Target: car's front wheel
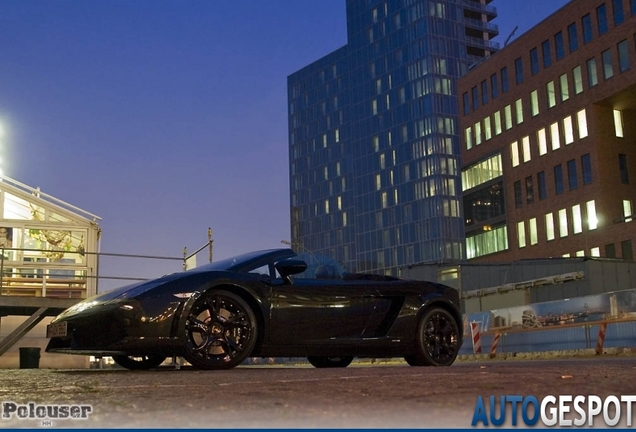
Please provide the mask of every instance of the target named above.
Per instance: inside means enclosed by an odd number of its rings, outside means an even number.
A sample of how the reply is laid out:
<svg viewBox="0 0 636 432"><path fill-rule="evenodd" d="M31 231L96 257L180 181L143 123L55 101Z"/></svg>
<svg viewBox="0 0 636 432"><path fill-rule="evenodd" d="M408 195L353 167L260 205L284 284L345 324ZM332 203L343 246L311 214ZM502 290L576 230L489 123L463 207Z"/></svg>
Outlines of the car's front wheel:
<svg viewBox="0 0 636 432"><path fill-rule="evenodd" d="M255 345L257 337L257 321L253 311L246 301L236 294L223 290L217 290L205 294L195 301L187 317L185 324L185 342L184 357L194 366L201 369L229 369L238 365L249 356Z"/></svg>
<svg viewBox="0 0 636 432"><path fill-rule="evenodd" d="M155 368L162 364L166 357L167 356L158 355L154 355L149 355L137 356L115 355L112 356L113 360L119 365L127 369L134 370L146 370Z"/></svg>
<svg viewBox="0 0 636 432"><path fill-rule="evenodd" d="M418 322L416 332L415 340L416 350L415 354L410 356L405 356L406 362L412 366L450 366L455 360L458 354L460 341L459 325L451 313L442 307L432 307L423 314Z"/></svg>
<svg viewBox="0 0 636 432"><path fill-rule="evenodd" d="M353 360L353 357L346 356L344 357L325 357L309 356L307 358L310 364L317 368L335 368L339 367L341 368L349 366Z"/></svg>

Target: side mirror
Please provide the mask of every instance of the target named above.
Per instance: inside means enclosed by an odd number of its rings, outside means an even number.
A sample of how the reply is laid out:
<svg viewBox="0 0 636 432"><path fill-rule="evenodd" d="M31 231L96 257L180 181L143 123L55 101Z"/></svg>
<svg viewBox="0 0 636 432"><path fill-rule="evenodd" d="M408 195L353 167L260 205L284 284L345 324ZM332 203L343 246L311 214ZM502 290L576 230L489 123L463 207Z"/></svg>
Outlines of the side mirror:
<svg viewBox="0 0 636 432"><path fill-rule="evenodd" d="M296 259L286 259L275 264L275 268L286 282L291 284L292 282L289 276L303 272L307 269L307 265L304 261Z"/></svg>

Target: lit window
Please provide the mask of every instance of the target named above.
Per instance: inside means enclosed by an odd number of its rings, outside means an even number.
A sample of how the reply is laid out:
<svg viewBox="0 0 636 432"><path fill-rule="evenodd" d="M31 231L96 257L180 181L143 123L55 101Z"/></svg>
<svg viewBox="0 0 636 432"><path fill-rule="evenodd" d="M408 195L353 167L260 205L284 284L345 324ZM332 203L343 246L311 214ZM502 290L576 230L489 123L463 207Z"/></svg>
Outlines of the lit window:
<svg viewBox="0 0 636 432"><path fill-rule="evenodd" d="M466 146L467 150L469 150L473 147L472 138L472 127L467 127L465 130L465 138Z"/></svg>
<svg viewBox="0 0 636 432"><path fill-rule="evenodd" d="M537 222L536 218L532 218L529 222L530 238L530 243L531 245L535 245L538 243L538 239Z"/></svg>
<svg viewBox="0 0 636 432"><path fill-rule="evenodd" d="M625 222L631 222L633 219L633 213L632 204L630 200L623 200L623 217Z"/></svg>
<svg viewBox="0 0 636 432"><path fill-rule="evenodd" d="M578 250L580 251L576 251L575 256L578 257L583 257L585 256L585 252L582 250Z"/></svg>
<svg viewBox="0 0 636 432"><path fill-rule="evenodd" d="M372 114L377 116L378 112L377 100L373 100L372 103Z"/></svg>
<svg viewBox="0 0 636 432"><path fill-rule="evenodd" d="M554 218L552 213L548 213L545 215L546 233L546 237L547 241L551 241L555 239L555 233Z"/></svg>
<svg viewBox="0 0 636 432"><path fill-rule="evenodd" d="M598 83L598 76L596 62L595 58L592 58L587 61L588 77L588 85L590 88L596 86Z"/></svg>
<svg viewBox="0 0 636 432"><path fill-rule="evenodd" d="M492 135L491 119L490 116L489 116L484 119L484 137L486 141L491 139Z"/></svg>
<svg viewBox="0 0 636 432"><path fill-rule="evenodd" d="M520 162L519 157L519 153L518 142L516 141L511 144L510 149L511 147L511 152L512 166L514 167L518 166Z"/></svg>
<svg viewBox="0 0 636 432"><path fill-rule="evenodd" d="M595 247L590 249L590 256L595 257L600 257L600 249L599 247Z"/></svg>
<svg viewBox="0 0 636 432"><path fill-rule="evenodd" d="M568 83L567 74L562 74L559 79L560 83L561 95L561 102L565 101L569 99L569 87Z"/></svg>
<svg viewBox="0 0 636 432"><path fill-rule="evenodd" d="M574 139L573 123L572 118L570 115L563 120L564 136L566 145L573 143Z"/></svg>
<svg viewBox="0 0 636 432"><path fill-rule="evenodd" d="M531 114L533 117L539 114L538 92L537 90L533 90L530 95L531 103Z"/></svg>
<svg viewBox="0 0 636 432"><path fill-rule="evenodd" d="M576 205L572 207L572 214L573 234L577 234L582 232L582 224L581 209L580 205Z"/></svg>
<svg viewBox="0 0 636 432"><path fill-rule="evenodd" d="M516 117L516 123L519 124L523 123L523 110L522 101L523 100L519 99L515 101Z"/></svg>
<svg viewBox="0 0 636 432"><path fill-rule="evenodd" d="M592 201L588 201L586 204L587 216L588 226L588 230L593 230L597 229L598 225L598 221L596 211L595 205L595 201L593 199Z"/></svg>
<svg viewBox="0 0 636 432"><path fill-rule="evenodd" d="M559 219L559 234L561 238L569 236L568 235L568 228L567 213L566 209L562 209L558 211Z"/></svg>
<svg viewBox="0 0 636 432"><path fill-rule="evenodd" d="M523 159L524 164L525 163L531 160L530 140L528 136L522 138Z"/></svg>
<svg viewBox="0 0 636 432"><path fill-rule="evenodd" d="M388 199L387 194L386 192L382 192L381 196L382 208L387 208L388 206Z"/></svg>
<svg viewBox="0 0 636 432"><path fill-rule="evenodd" d="M480 145L482 141L482 135L481 126L481 122L477 122L474 126L475 132L475 145Z"/></svg>
<svg viewBox="0 0 636 432"><path fill-rule="evenodd" d="M551 81L546 84L546 88L548 103L548 107L551 108L555 106L556 104L555 86L553 81Z"/></svg>
<svg viewBox="0 0 636 432"><path fill-rule="evenodd" d="M526 238L525 227L525 223L526 222L522 221L517 223L517 228L518 240L519 248L522 248L526 247Z"/></svg>
<svg viewBox="0 0 636 432"><path fill-rule="evenodd" d="M381 180L381 176L380 174L376 174L376 190L380 190L382 187Z"/></svg>
<svg viewBox="0 0 636 432"><path fill-rule="evenodd" d="M537 140L539 152L539 155L545 155L547 152L547 146L546 131L544 127L537 132Z"/></svg>
<svg viewBox="0 0 636 432"><path fill-rule="evenodd" d="M611 49L610 51L609 49L602 52L603 74L605 80L607 80L613 77L614 73L613 69L612 56Z"/></svg>
<svg viewBox="0 0 636 432"><path fill-rule="evenodd" d="M553 123L550 128L551 132L551 136L552 150L556 150L560 148L560 140L559 127L558 123Z"/></svg>
<svg viewBox="0 0 636 432"><path fill-rule="evenodd" d="M504 109L504 111L505 129L508 130L512 128L512 112L511 105L507 105Z"/></svg>
<svg viewBox="0 0 636 432"><path fill-rule="evenodd" d="M326 200L325 203L325 213L329 214L328 213L330 212L329 207L329 200Z"/></svg>
<svg viewBox="0 0 636 432"><path fill-rule="evenodd" d="M577 121L578 125L579 139L582 139L588 136L588 132L586 114L586 110L584 109L577 113Z"/></svg>
<svg viewBox="0 0 636 432"><path fill-rule="evenodd" d="M495 135L498 135L502 133L501 113L502 112L498 111L494 114L495 130Z"/></svg>
<svg viewBox="0 0 636 432"><path fill-rule="evenodd" d="M379 137L377 136L373 136L372 140L373 144L373 147L375 152L379 152Z"/></svg>
<svg viewBox="0 0 636 432"><path fill-rule="evenodd" d="M615 133L616 137L620 137L622 138L624 137L623 124L622 112L619 110L613 110L614 123L615 129Z"/></svg>
<svg viewBox="0 0 636 432"><path fill-rule="evenodd" d="M340 142L340 136L339 129L335 129L335 141L336 143Z"/></svg>
<svg viewBox="0 0 636 432"><path fill-rule="evenodd" d="M581 66L578 66L573 69L574 86L575 94L579 94L583 92L583 82L582 75Z"/></svg>

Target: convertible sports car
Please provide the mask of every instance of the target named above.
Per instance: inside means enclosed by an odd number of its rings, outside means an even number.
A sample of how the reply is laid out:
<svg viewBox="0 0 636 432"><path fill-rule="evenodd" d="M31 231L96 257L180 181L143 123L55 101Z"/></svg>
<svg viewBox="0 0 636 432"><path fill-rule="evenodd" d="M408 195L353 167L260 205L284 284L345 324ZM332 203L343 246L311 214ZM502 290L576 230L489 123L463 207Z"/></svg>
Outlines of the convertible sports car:
<svg viewBox="0 0 636 432"><path fill-rule="evenodd" d="M458 291L438 283L406 280L387 276L348 273L336 262L320 256L297 254L289 249L276 249L251 253L201 266L191 270L105 292L76 304L56 317L47 328L48 352L102 356L111 356L120 365L130 369L150 369L158 366L169 356L182 356L195 367L202 369L230 369L240 364L248 357L306 357L314 367L347 367L355 357L403 357L412 366L450 366L454 361L463 340Z"/></svg>

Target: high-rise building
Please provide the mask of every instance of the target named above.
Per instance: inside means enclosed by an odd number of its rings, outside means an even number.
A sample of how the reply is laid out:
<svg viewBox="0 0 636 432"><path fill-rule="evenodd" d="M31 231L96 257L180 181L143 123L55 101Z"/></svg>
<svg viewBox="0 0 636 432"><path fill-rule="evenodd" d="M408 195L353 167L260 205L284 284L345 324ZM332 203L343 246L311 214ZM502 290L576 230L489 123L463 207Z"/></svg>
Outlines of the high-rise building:
<svg viewBox="0 0 636 432"><path fill-rule="evenodd" d="M533 258L589 256L633 260L635 251L636 175L633 169L636 163L636 6L636 0L572 0L552 15L471 71L459 81L462 109L461 113L465 225L467 241L467 258L477 262L510 261Z"/></svg>
<svg viewBox="0 0 636 432"><path fill-rule="evenodd" d="M449 262L463 258L464 226L461 208L459 117L456 81L469 67L494 53L499 46L490 40L499 33L497 27L491 23L497 13L488 0L346 0L348 44L288 76L291 225L292 245L298 250L326 254L340 260L351 269L396 275L400 267L416 263Z"/></svg>

